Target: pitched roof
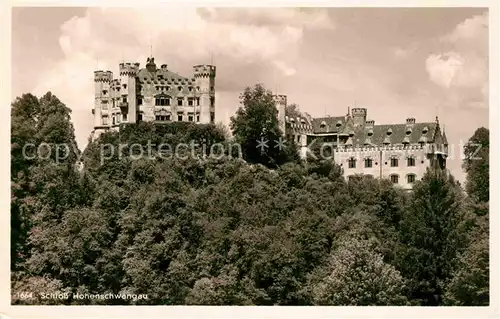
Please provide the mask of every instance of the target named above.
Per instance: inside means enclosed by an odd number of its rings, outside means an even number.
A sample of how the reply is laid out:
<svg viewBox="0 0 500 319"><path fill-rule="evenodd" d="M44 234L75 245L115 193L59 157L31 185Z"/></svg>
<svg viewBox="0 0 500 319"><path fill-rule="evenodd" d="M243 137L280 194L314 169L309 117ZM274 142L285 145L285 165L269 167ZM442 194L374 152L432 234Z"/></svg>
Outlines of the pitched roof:
<svg viewBox="0 0 500 319"><path fill-rule="evenodd" d="M337 117L331 117L313 118L312 121L313 133L337 133L343 131L346 126L346 116L339 116Z"/></svg>
<svg viewBox="0 0 500 319"><path fill-rule="evenodd" d="M190 82L194 82L193 79L187 78L166 69L157 68L153 73L146 68L141 68L138 73L137 76L141 82L148 81L168 81L177 80Z"/></svg>
<svg viewBox="0 0 500 319"><path fill-rule="evenodd" d="M372 127L365 127L360 129L356 129L353 138L353 144L356 145L363 146L367 138L369 138L372 145L384 145L384 143L397 144L403 144L403 141L407 141L411 144L417 144L423 136L425 138L430 142L434 142L434 137L437 127L437 123L426 122L428 123L416 123L411 125L403 124L397 124L375 125ZM373 135L369 136L369 131L373 131ZM427 133L424 132L426 128ZM392 132L389 135L388 132Z"/></svg>

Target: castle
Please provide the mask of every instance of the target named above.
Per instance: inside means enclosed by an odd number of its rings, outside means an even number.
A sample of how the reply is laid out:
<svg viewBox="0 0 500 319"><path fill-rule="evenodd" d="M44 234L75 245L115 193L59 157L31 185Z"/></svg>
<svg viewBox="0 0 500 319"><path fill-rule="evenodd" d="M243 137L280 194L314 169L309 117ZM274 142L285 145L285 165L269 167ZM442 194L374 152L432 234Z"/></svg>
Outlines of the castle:
<svg viewBox="0 0 500 319"><path fill-rule="evenodd" d="M415 118L407 118L405 123L376 125L373 120L367 120L367 108L353 108L344 116L313 118L308 115L296 117L290 117L286 115L286 95L275 95L274 99L278 114L278 121L281 130L288 141L293 141L299 146L301 158L306 158L315 144L319 147L323 158L331 158L343 168L343 173L346 178L357 175L362 175L369 178L386 178L406 189L411 189L413 183L424 175L427 167L446 169L446 160L448 152L448 143L445 132L441 130L438 118L433 122L425 122L417 123Z"/></svg>
<svg viewBox="0 0 500 319"><path fill-rule="evenodd" d="M111 71L94 70L95 96L95 102L92 111L94 118L94 129L92 133L92 139L96 138L103 132L107 130L118 130L120 123L135 123L141 121L152 121L160 123L175 121L185 121L199 123L215 123L215 80L216 68L212 65L193 65L193 77L185 77L169 70L167 64L163 64L158 68L151 56L147 61L145 68L140 68L140 63L119 63L119 78L114 78Z"/></svg>
<svg viewBox="0 0 500 319"><path fill-rule="evenodd" d="M287 99L286 95L273 95L277 110L279 127L286 139L299 145L301 158L306 158L310 152L310 146L316 143L323 157L332 159L342 167L346 178L361 174L369 178L387 178L406 189L410 189L415 181L422 177L428 166L445 169L448 150L446 135L440 128L438 118L433 122L417 123L414 117L406 119L406 123L396 124L376 125L373 120L367 120L367 108L353 108L344 116L313 118L308 115L292 117L286 115ZM105 130L118 130L120 123L136 123L142 121L151 121L157 123L165 123L175 121L184 121L198 123L215 123L215 80L216 68L212 65L193 65L193 76L189 79L169 70L164 63L158 69L153 58L149 57L144 68L140 68L140 63L119 63L119 78L114 79L111 71L94 71L95 93L95 103L92 112L94 119L94 128L91 138L96 138Z"/></svg>

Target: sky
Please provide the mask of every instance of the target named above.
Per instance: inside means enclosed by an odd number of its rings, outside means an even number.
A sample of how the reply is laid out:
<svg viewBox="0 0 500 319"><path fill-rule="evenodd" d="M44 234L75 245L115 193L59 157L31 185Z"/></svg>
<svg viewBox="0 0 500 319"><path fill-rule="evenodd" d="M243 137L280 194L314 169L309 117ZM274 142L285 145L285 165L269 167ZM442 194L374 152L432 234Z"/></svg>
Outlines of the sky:
<svg viewBox="0 0 500 319"><path fill-rule="evenodd" d="M12 99L24 93L32 93L40 96L49 91L55 94L71 109L77 142L83 149L92 130L92 109L94 101L93 70L110 70L117 75L119 62L140 62L142 68L151 52L157 64L168 64L169 69L182 75L192 77L192 65L213 63L217 66L216 85L216 121L226 124L239 106L239 95L246 87L261 83L275 93L287 95L287 100L314 117L346 115L348 107L367 107L368 118L379 124L403 123L407 117L415 117L417 122L431 122L438 116L441 125L445 128L450 147L448 166L455 177L463 181L464 175L460 167L460 149L479 127L488 127L488 10L479 8L201 8L166 5L159 7L130 8L80 7L57 8L15 7L12 12Z"/></svg>

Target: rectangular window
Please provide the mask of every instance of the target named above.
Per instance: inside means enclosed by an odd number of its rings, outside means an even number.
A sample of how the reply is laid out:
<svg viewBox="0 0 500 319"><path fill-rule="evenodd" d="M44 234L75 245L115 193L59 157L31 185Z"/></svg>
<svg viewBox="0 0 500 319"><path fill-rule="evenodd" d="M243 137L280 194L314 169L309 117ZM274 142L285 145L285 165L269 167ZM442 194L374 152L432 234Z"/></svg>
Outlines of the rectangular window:
<svg viewBox="0 0 500 319"><path fill-rule="evenodd" d="M348 161L348 168L356 168L356 159L354 158L350 158Z"/></svg>
<svg viewBox="0 0 500 319"><path fill-rule="evenodd" d="M390 162L390 166L393 167L398 167L398 159L396 158L391 158Z"/></svg>
<svg viewBox="0 0 500 319"><path fill-rule="evenodd" d="M177 102L179 102L177 104L178 106L182 106L183 104L183 99L182 98L178 98Z"/></svg>
<svg viewBox="0 0 500 319"><path fill-rule="evenodd" d="M413 174L408 174L407 177L407 182L410 183L414 183L415 181L415 177L417 177Z"/></svg>
<svg viewBox="0 0 500 319"><path fill-rule="evenodd" d="M371 168L373 164L373 160L370 158L366 158L365 161L365 168Z"/></svg>
<svg viewBox="0 0 500 319"><path fill-rule="evenodd" d="M415 158L413 157L408 157L407 160L407 166L410 167L415 166Z"/></svg>

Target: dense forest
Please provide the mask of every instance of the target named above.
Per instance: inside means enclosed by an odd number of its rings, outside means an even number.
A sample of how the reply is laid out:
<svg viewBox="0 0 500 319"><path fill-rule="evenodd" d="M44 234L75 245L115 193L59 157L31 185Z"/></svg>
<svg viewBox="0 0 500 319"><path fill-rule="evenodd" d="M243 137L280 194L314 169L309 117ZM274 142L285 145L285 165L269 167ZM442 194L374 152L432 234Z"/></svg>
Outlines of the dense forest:
<svg viewBox="0 0 500 319"><path fill-rule="evenodd" d="M241 96L241 107L231 120L232 137L221 125L197 125L190 123L155 125L148 123L122 125L120 132L106 132L80 152L76 144L70 109L50 92L39 98L26 93L12 102L11 161L11 277L12 304L298 305L489 305L489 130L479 127L465 148L463 167L468 176L463 188L448 172L429 169L422 180L416 182L411 193L393 186L388 180L354 178L347 181L341 176L341 168L330 161L313 160L301 161L293 145L281 149L272 146L264 151L256 149L256 141L263 137L273 141L279 134L272 94L259 84L245 89ZM196 148L195 156L157 156L161 150L153 149L150 156L134 156L143 149L118 147L123 145L172 144L192 142L209 146ZM116 299L96 300L70 298L73 293L106 294L147 294L147 299L135 300ZM211 144L229 145L236 142L241 146L241 159L230 151L216 158L206 155ZM38 156L27 156L22 152L28 144L37 146ZM70 295L67 299L42 298L39 292ZM103 150L111 145L118 151L107 153L103 162Z"/></svg>

